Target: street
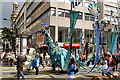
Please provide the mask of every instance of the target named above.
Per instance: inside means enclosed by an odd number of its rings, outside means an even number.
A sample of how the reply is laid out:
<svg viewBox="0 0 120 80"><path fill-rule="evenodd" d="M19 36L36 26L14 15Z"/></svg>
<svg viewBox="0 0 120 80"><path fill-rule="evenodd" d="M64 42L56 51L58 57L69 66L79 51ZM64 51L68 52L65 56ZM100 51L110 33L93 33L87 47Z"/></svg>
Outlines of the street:
<svg viewBox="0 0 120 80"><path fill-rule="evenodd" d="M18 79L31 80L38 79L44 80L42 79L53 80L120 80L120 0L52 0L27 0L23 1L11 0L5 1L7 0L1 0L1 9L2 14L1 16L2 24L0 28L0 80L13 80Z"/></svg>
<svg viewBox="0 0 120 80"><path fill-rule="evenodd" d="M50 66L46 66L44 69L41 65L39 68L39 74L37 75L35 75L35 70L29 70L31 71L24 70L23 72L26 78L25 80L28 79L49 79L54 80L63 79L67 80L68 79L68 75L67 72L60 73L62 72L58 71L57 67L56 70L56 72L51 72L51 70L52 70ZM8 80L17 79L17 71L15 66L13 67L2 67L1 71L2 69L2 76L0 76L0 79L4 80ZM101 70L100 70L96 72L92 72L88 74L75 74L75 79L77 79L82 80L80 79L85 80L90 80L95 76L99 76L109 80L111 79L109 79L106 77L100 76L102 75ZM114 80L112 79L116 80L120 80L120 74L119 72L119 77L114 79L113 77L111 80ZM77 73L85 73L81 71L80 71ZM120 66L120 64L118 65ZM119 68L120 71L120 67Z"/></svg>

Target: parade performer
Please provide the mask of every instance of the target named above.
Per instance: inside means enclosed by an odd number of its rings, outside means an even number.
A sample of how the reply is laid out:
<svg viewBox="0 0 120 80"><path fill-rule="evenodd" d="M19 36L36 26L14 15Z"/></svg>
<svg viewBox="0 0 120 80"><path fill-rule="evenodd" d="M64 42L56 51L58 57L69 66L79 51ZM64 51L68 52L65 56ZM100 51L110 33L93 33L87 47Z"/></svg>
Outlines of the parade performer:
<svg viewBox="0 0 120 80"><path fill-rule="evenodd" d="M108 68L107 61L108 60L104 60L103 63L103 65L101 69L102 70L102 74L104 77L106 73Z"/></svg>
<svg viewBox="0 0 120 80"><path fill-rule="evenodd" d="M67 71L69 76L67 77L72 79L73 77L74 79L75 74L74 76L74 58L72 58L74 57L70 58L69 62L68 69Z"/></svg>
<svg viewBox="0 0 120 80"><path fill-rule="evenodd" d="M111 77L111 75L116 78L118 77L114 75L113 76L112 71L116 64L114 60L111 55L112 54L109 54L107 55L108 59L108 65L107 74L105 74L109 76L110 79Z"/></svg>

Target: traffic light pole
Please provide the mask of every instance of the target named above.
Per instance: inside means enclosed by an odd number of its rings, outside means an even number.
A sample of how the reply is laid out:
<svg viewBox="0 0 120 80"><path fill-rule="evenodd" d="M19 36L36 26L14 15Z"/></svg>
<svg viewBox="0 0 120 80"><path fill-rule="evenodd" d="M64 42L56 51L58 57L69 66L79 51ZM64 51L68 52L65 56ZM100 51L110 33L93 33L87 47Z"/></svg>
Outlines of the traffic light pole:
<svg viewBox="0 0 120 80"><path fill-rule="evenodd" d="M72 39L73 35L72 34L71 40L70 51L70 57L72 53L71 54L72 50ZM72 0L71 2L71 12L72 10ZM70 36L71 34L71 28L70 30ZM69 42L69 44L70 44L70 43Z"/></svg>

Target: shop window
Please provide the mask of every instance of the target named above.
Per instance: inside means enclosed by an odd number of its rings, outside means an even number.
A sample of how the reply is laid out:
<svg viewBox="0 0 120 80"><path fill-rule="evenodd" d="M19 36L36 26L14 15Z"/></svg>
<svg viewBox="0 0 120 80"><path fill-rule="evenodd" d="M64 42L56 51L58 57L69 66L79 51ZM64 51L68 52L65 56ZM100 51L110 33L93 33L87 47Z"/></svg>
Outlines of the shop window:
<svg viewBox="0 0 120 80"><path fill-rule="evenodd" d="M65 42L68 42L68 29L65 29Z"/></svg>
<svg viewBox="0 0 120 80"><path fill-rule="evenodd" d="M62 31L58 31L58 42L62 42Z"/></svg>

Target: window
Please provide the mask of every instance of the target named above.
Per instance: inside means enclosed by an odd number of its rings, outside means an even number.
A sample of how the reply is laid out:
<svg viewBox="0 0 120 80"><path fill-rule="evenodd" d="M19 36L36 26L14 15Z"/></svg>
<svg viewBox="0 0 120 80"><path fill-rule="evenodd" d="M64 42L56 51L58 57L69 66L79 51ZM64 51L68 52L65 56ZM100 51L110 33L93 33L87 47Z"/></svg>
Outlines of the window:
<svg viewBox="0 0 120 80"><path fill-rule="evenodd" d="M95 20L94 17L95 16L91 17L90 16L90 21L94 21Z"/></svg>
<svg viewBox="0 0 120 80"><path fill-rule="evenodd" d="M58 16L64 17L64 10L62 9L58 9Z"/></svg>
<svg viewBox="0 0 120 80"><path fill-rule="evenodd" d="M67 10L65 10L65 17L70 18L70 12Z"/></svg>
<svg viewBox="0 0 120 80"><path fill-rule="evenodd" d="M83 2L81 0L81 3L77 6L83 6Z"/></svg>
<svg viewBox="0 0 120 80"><path fill-rule="evenodd" d="M119 15L120 13L120 8L119 10Z"/></svg>
<svg viewBox="0 0 120 80"><path fill-rule="evenodd" d="M28 15L26 19L31 18L35 12L39 9L40 9L41 5L42 6L44 2L41 2L32 12ZM30 9L31 11L31 9L34 4L34 2L32 2L30 6L31 7L27 9ZM28 11L30 10L27 10L26 14L28 14Z"/></svg>
<svg viewBox="0 0 120 80"><path fill-rule="evenodd" d="M85 13L85 20L88 20L89 22L89 14Z"/></svg>
<svg viewBox="0 0 120 80"><path fill-rule="evenodd" d="M62 42L62 31L58 31L58 42Z"/></svg>
<svg viewBox="0 0 120 80"><path fill-rule="evenodd" d="M117 8L113 8L116 13L117 13Z"/></svg>
<svg viewBox="0 0 120 80"><path fill-rule="evenodd" d="M107 20L107 15L104 15L104 19Z"/></svg>
<svg viewBox="0 0 120 80"><path fill-rule="evenodd" d="M66 3L71 3L71 1L69 0L65 0Z"/></svg>
<svg viewBox="0 0 120 80"><path fill-rule="evenodd" d="M108 10L108 6L105 5L104 8L104 10Z"/></svg>
<svg viewBox="0 0 120 80"><path fill-rule="evenodd" d="M79 13L78 18L79 19L83 20L82 19L83 13L81 13L83 12Z"/></svg>
<svg viewBox="0 0 120 80"><path fill-rule="evenodd" d="M30 11L34 4L34 2L31 2L31 3L27 9L26 13L28 13Z"/></svg>
<svg viewBox="0 0 120 80"><path fill-rule="evenodd" d="M94 21L95 20L94 16L88 13L85 13L85 20L90 21Z"/></svg>
<svg viewBox="0 0 120 80"><path fill-rule="evenodd" d="M51 8L50 10L51 12L51 16L56 16L56 9L55 8Z"/></svg>
<svg viewBox="0 0 120 80"><path fill-rule="evenodd" d="M89 3L85 3L85 7L88 7Z"/></svg>
<svg viewBox="0 0 120 80"><path fill-rule="evenodd" d="M110 16L108 16L108 20L110 21Z"/></svg>
<svg viewBox="0 0 120 80"><path fill-rule="evenodd" d="M68 29L65 29L65 42L68 42Z"/></svg>

